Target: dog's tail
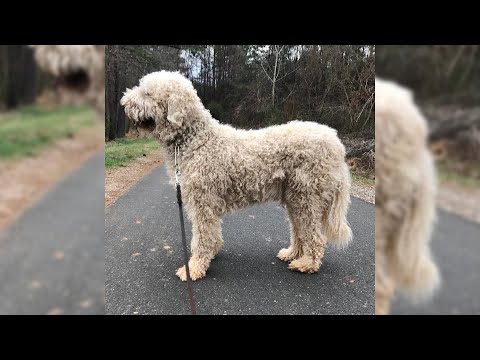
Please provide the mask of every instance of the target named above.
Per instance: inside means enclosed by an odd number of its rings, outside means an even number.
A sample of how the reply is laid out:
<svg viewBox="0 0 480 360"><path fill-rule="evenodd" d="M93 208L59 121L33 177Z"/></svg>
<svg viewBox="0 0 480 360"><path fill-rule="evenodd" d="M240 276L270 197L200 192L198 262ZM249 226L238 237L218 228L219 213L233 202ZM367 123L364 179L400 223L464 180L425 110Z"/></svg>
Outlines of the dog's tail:
<svg viewBox="0 0 480 360"><path fill-rule="evenodd" d="M350 192L351 180L349 170L346 163L342 163L341 168L341 178L333 196L332 202L328 208L324 211L323 218L324 231L328 239L336 246L340 248L346 247L352 238L352 232L346 218L348 209L350 202Z"/></svg>
<svg viewBox="0 0 480 360"><path fill-rule="evenodd" d="M396 235L387 247L386 254L388 271L398 288L414 302L428 298L440 285L440 276L438 268L432 258L429 245L433 223L435 219L435 191L436 187L433 162L428 153L424 166L425 172L417 192L411 198L411 202L404 215L403 222Z"/></svg>

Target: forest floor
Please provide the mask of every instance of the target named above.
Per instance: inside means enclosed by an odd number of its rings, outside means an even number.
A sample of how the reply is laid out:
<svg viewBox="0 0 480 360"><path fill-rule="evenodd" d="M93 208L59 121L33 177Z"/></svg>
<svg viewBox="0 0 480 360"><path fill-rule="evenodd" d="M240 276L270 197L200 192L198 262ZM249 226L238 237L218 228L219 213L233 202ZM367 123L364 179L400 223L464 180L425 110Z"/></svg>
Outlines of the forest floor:
<svg viewBox="0 0 480 360"><path fill-rule="evenodd" d="M149 173L155 168L161 164L163 160L161 154L158 150L158 145L155 139L144 139L126 138L115 141L107 142L105 146L105 207L107 208L112 204L138 181ZM352 173L352 195L373 204L375 203L375 182L368 176L362 173Z"/></svg>
<svg viewBox="0 0 480 360"><path fill-rule="evenodd" d="M0 115L0 169L0 230L4 228L15 218L38 199L42 194L61 178L78 167L94 154L103 149L104 137L104 131L103 124L96 123L94 113L90 110L85 108L63 107L49 111L36 107L27 107L14 112L5 113Z"/></svg>
<svg viewBox="0 0 480 360"><path fill-rule="evenodd" d="M375 180L370 177L372 176L367 176L362 173L357 173L354 171L352 171L352 178L351 195L358 198L362 199L372 204L375 204Z"/></svg>
<svg viewBox="0 0 480 360"><path fill-rule="evenodd" d="M126 138L105 143L105 208L107 208L112 204L140 179L149 173L156 167L161 164L163 160L155 139L137 139Z"/></svg>
<svg viewBox="0 0 480 360"><path fill-rule="evenodd" d="M451 212L476 222L480 223L480 180L475 177L463 175L458 171L454 169L445 162L437 163L437 171L439 184L437 198L437 204L446 211Z"/></svg>

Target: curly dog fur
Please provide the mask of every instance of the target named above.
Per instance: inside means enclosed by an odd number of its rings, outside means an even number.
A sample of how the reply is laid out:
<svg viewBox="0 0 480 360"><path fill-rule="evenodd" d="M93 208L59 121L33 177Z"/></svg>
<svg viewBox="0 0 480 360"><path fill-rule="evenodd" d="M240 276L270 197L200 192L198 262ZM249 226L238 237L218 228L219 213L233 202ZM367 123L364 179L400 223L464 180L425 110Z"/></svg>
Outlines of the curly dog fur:
<svg viewBox="0 0 480 360"><path fill-rule="evenodd" d="M126 113L137 125L153 131L165 152L167 170L173 185L174 177L174 148L179 145L181 155L180 164L182 191L187 213L193 224L191 247L192 254L189 263L192 280L204 278L211 261L219 251L223 243L220 217L228 212L254 204L272 200L281 202L287 208L291 229L291 244L289 248L280 250L277 257L289 263L289 269L310 273L318 271L328 239L337 246L345 246L352 239L352 233L346 219L346 215L350 200L350 173L345 161L345 150L334 129L312 122L293 121L284 125L274 126L259 130L238 130L228 125L220 124L202 104L191 82L179 73L162 71L146 75L140 81L139 85L126 91L121 101ZM186 280L185 268L181 267L176 273L182 280Z"/></svg>
<svg viewBox="0 0 480 360"><path fill-rule="evenodd" d="M428 296L438 287L440 280L439 272L432 258L429 245L432 226L435 216L435 199L436 187L435 174L432 157L427 147L427 123L414 103L411 92L394 83L377 78L375 86L376 95L375 102L376 168L376 235L375 239L376 259L376 314L389 314L391 300L397 287L414 300L419 300Z"/></svg>
<svg viewBox="0 0 480 360"><path fill-rule="evenodd" d="M31 45L34 51L35 60L39 67L56 79L56 84L61 90L59 94L65 101L71 102L72 100L78 103L84 103L93 107L97 112L99 119L104 119L105 107L105 50L103 45Z"/></svg>

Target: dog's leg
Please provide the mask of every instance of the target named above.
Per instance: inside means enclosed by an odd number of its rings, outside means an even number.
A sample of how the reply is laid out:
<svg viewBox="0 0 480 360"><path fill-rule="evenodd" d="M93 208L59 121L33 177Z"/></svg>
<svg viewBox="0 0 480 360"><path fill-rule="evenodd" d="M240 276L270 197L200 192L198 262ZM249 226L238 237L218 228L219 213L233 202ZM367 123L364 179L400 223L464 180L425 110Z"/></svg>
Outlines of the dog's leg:
<svg viewBox="0 0 480 360"><path fill-rule="evenodd" d="M218 252L223 242L221 231L220 218L207 218L201 215L197 215L192 218L193 229L192 234L192 241L191 245L192 255L189 261L189 269L192 280L197 280L206 276L206 272L210 264L210 262ZM177 272L177 276L179 276L182 281L186 281L186 273L185 266L182 266Z"/></svg>
<svg viewBox="0 0 480 360"><path fill-rule="evenodd" d="M388 275L386 271L386 262L384 245L377 241L376 240L375 259L375 315L388 315L390 312L390 304L395 292L395 286L393 281Z"/></svg>
<svg viewBox="0 0 480 360"><path fill-rule="evenodd" d="M299 226L295 224L295 221L299 221L295 217L294 211L293 211L292 207L287 205L287 209L289 218L290 225L291 239L291 245L287 248L282 249L278 252L277 257L283 261L289 262L302 256L303 252L300 239L299 239L297 227Z"/></svg>
<svg viewBox="0 0 480 360"><path fill-rule="evenodd" d="M223 245L223 238L221 236L218 238L213 239L216 241L216 242L214 246L213 256L212 260L214 259L220 250Z"/></svg>
<svg viewBox="0 0 480 360"><path fill-rule="evenodd" d="M302 252L301 256L291 261L289 265L290 269L302 272L309 273L317 272L321 264L327 242L327 238L321 231L321 211L313 201L298 199L296 204L292 208L292 215L296 230L297 236Z"/></svg>

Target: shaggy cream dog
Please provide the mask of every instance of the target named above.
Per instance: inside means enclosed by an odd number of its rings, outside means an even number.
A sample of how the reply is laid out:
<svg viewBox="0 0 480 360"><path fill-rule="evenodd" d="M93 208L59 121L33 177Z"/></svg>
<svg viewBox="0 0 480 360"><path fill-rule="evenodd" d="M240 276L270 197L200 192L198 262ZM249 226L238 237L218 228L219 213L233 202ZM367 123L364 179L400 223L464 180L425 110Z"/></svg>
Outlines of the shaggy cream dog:
<svg viewBox="0 0 480 360"><path fill-rule="evenodd" d="M191 82L179 73L162 71L149 74L142 78L139 85L126 91L121 101L129 118L135 121L137 125L153 131L165 151L167 168L173 184L174 174L174 150L177 145L180 149L180 164L182 192L187 214L193 223L191 249L192 255L189 263L192 279L196 280L204 277L211 261L219 251L223 243L220 217L228 212L254 204L272 200L281 202L287 208L291 230L291 244L289 248L280 250L277 257L289 263L289 269L310 273L318 271L328 239L337 246L344 246L351 240L352 234L345 218L349 204L350 174L344 159L345 150L334 129L316 123L295 121L259 130L238 130L218 122L202 104ZM183 266L176 273L184 282L187 277Z"/></svg>
<svg viewBox="0 0 480 360"><path fill-rule="evenodd" d="M376 186L376 247L376 314L388 314L391 300L397 287L415 300L423 298L431 294L440 283L439 272L431 256L429 245L432 226L435 215L435 206L434 202L436 189L435 175L432 157L427 147L427 123L414 103L411 92L393 83L376 78L375 87Z"/></svg>
<svg viewBox="0 0 480 360"><path fill-rule="evenodd" d="M34 50L35 61L42 70L53 76L56 80L56 84L61 91L58 95L69 101L67 102L84 103L94 107L97 112L99 119L104 119L105 107L105 50L103 45L30 45Z"/></svg>

